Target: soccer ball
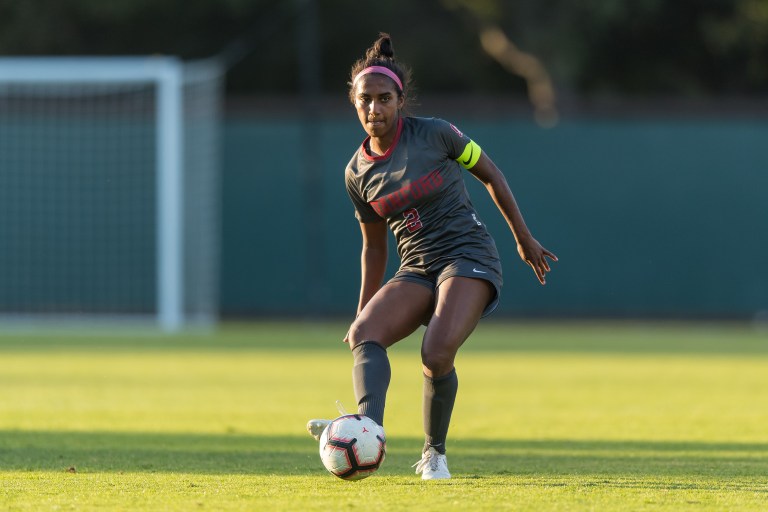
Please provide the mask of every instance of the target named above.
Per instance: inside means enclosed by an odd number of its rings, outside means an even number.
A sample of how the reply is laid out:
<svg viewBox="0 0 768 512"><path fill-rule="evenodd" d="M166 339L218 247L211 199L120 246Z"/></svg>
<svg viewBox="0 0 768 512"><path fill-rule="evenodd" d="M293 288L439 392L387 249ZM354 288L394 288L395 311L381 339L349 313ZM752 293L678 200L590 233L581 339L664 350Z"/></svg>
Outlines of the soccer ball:
<svg viewBox="0 0 768 512"><path fill-rule="evenodd" d="M331 422L321 435L319 447L320 457L326 469L335 476L347 480L359 480L367 477L376 472L384 460L386 442L383 430L376 422L366 416L356 414L340 416Z"/></svg>

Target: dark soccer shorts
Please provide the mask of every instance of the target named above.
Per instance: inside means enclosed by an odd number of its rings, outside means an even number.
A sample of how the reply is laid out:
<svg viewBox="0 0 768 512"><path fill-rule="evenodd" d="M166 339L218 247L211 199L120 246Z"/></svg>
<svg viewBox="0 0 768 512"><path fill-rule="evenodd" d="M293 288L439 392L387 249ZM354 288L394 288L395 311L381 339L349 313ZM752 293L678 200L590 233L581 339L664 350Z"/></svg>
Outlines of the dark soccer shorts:
<svg viewBox="0 0 768 512"><path fill-rule="evenodd" d="M412 282L427 287L434 293L443 281L451 277L465 277L486 280L494 286L496 293L484 310L481 317L485 317L491 314L498 306L503 282L501 272L501 267L499 262L481 264L469 259L456 259L435 271L426 273L409 267L402 268L388 281L389 283L401 281Z"/></svg>

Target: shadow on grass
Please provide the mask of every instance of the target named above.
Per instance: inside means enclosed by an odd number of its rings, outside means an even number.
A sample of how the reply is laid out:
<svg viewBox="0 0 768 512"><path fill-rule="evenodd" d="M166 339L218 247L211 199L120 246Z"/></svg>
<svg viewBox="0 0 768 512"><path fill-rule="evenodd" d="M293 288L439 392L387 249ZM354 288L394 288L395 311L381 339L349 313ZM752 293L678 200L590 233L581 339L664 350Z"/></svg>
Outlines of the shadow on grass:
<svg viewBox="0 0 768 512"><path fill-rule="evenodd" d="M649 486L653 480L668 488L670 480L721 482L723 486L750 485L757 492L768 493L768 443L730 443L635 441L529 440L487 440L457 439L449 445L449 460L457 480L467 479L522 478L545 485L571 485L573 479L585 479L598 485L605 477L615 484ZM317 475L325 473L317 456L316 443L310 437L230 434L28 431L0 431L0 471L63 472L72 467L76 473L115 472L268 475ZM415 438L389 439L387 461L381 473L392 475L412 475L411 464L417 459L421 441Z"/></svg>
<svg viewBox="0 0 768 512"><path fill-rule="evenodd" d="M462 351L538 352L651 354L768 355L768 326L746 322L665 322L609 320L599 321L562 321L548 320L532 321L500 319L482 322ZM33 330L17 332L0 329L0 352L43 352L47 351L132 352L199 351L208 352L253 351L314 351L336 353L342 358L349 350L341 341L349 325L343 321L303 321L299 319L289 319L243 323L223 323L216 331L162 335L157 332L98 328L76 330L66 329ZM418 353L423 329L394 346L393 350Z"/></svg>

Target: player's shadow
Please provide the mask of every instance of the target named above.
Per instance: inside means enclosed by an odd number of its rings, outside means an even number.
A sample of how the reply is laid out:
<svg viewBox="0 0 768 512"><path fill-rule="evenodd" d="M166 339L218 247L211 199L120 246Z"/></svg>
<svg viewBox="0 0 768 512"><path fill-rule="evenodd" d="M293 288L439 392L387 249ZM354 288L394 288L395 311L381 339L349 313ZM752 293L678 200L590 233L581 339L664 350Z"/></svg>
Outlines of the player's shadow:
<svg viewBox="0 0 768 512"><path fill-rule="evenodd" d="M744 443L681 441L587 440L472 440L456 439L451 445L451 460L459 463L465 476L469 478L488 478L505 475L549 479L554 485L574 476L587 478L598 483L610 482L614 485L633 487L640 478L646 488L649 480L655 480L667 488L670 481L696 481L713 482L759 481L768 473L768 443ZM768 493L763 479L758 492Z"/></svg>
<svg viewBox="0 0 768 512"><path fill-rule="evenodd" d="M206 434L131 432L85 432L0 430L0 471L152 472L203 474L303 475L324 473L317 454L317 443L307 436L298 434L281 436L251 435L238 433ZM705 480L748 481L768 475L768 443L686 442L594 440L496 440L454 439L449 446L451 467L456 478L493 479L500 476L548 479L553 486L568 478L583 477L597 482L604 478L630 487L636 479L659 480L696 477ZM410 465L418 459L421 440L416 438L391 438L388 442L387 461L381 471L390 475L413 475ZM768 493L768 488L762 485L759 492Z"/></svg>

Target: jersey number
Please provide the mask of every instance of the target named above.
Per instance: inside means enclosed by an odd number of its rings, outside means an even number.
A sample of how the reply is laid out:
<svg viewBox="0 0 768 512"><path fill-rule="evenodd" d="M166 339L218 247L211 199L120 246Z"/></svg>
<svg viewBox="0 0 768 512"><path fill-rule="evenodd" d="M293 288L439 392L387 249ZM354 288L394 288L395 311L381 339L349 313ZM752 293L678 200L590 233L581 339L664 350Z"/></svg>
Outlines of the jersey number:
<svg viewBox="0 0 768 512"><path fill-rule="evenodd" d="M406 222L406 226L409 232L412 233L422 228L423 225L419 217L418 211L414 208L404 211L403 213Z"/></svg>

